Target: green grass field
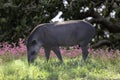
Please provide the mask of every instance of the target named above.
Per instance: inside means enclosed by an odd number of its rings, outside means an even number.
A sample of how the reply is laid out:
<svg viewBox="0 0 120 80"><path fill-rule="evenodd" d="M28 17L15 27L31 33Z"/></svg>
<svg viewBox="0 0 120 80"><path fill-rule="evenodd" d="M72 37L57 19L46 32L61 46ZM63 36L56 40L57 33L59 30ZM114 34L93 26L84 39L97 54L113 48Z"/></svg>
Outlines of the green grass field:
<svg viewBox="0 0 120 80"><path fill-rule="evenodd" d="M47 63L44 57L38 57L35 62L37 63L32 65L28 66L26 58L26 56L23 56L18 58L12 57L11 56L4 58L6 57L1 57L0 60L0 80L120 80L120 56L118 55L115 57L109 57L111 58L101 55L103 56L99 55L95 54L97 55L89 55L87 62L85 64L81 59L81 55L73 58L71 58L63 56L64 61L63 65L62 63L61 65L56 57L50 58L50 61Z"/></svg>

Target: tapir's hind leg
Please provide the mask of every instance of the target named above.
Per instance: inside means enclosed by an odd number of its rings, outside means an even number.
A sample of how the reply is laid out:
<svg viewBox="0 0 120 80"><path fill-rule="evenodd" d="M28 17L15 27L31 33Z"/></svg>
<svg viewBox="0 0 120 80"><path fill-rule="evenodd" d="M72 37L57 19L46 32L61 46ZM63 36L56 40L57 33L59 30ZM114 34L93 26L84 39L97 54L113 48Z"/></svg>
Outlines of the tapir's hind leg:
<svg viewBox="0 0 120 80"><path fill-rule="evenodd" d="M87 40L82 42L81 41L80 46L82 50L82 57L85 62L88 55L88 46L89 40L88 42Z"/></svg>
<svg viewBox="0 0 120 80"><path fill-rule="evenodd" d="M81 46L82 52L82 57L85 62L88 55L88 47L86 46Z"/></svg>
<svg viewBox="0 0 120 80"><path fill-rule="evenodd" d="M48 62L50 55L50 50L52 49L48 48L44 48L45 52L45 56L47 61Z"/></svg>
<svg viewBox="0 0 120 80"><path fill-rule="evenodd" d="M63 62L62 58L59 47L55 47L51 49L53 50L60 61L61 62Z"/></svg>

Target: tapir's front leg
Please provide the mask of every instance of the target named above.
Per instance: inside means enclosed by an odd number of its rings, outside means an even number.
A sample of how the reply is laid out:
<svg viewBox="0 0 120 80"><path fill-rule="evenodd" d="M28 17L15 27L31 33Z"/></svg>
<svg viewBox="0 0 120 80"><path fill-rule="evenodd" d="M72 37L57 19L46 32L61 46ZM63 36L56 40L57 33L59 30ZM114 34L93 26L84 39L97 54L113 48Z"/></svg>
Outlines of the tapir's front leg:
<svg viewBox="0 0 120 80"><path fill-rule="evenodd" d="M45 52L45 56L47 61L48 62L50 55L50 50L52 49L48 48L44 48Z"/></svg>
<svg viewBox="0 0 120 80"><path fill-rule="evenodd" d="M60 61L62 64L63 61L60 51L59 47L53 47L52 50L53 50Z"/></svg>

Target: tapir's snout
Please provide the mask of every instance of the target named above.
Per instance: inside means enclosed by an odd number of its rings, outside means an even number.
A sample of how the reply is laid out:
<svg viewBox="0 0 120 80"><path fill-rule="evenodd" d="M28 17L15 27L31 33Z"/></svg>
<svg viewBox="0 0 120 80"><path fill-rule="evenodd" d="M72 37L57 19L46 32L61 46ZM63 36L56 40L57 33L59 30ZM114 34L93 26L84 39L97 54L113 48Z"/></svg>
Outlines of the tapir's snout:
<svg viewBox="0 0 120 80"><path fill-rule="evenodd" d="M28 54L28 63L33 63L37 55L38 54L34 51L29 53Z"/></svg>

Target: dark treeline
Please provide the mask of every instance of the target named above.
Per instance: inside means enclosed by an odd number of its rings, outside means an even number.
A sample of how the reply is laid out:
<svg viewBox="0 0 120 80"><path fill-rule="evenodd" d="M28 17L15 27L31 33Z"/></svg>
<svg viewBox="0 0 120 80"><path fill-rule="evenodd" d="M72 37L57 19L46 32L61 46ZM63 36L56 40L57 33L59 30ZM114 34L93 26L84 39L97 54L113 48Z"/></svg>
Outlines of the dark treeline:
<svg viewBox="0 0 120 80"><path fill-rule="evenodd" d="M37 25L41 23L51 22L50 21L51 19L56 16L59 11L62 11L63 13L62 18L63 16L64 20L73 20L84 19L88 21L94 25L96 29L95 43L99 41L100 41L101 44L106 42L108 44L109 42L111 46L112 45L113 49L114 47L120 49L120 27L119 23L120 25L120 1L118 0L77 0L65 0L69 3L66 6L64 5L62 0L0 0L0 42L18 42L19 38L26 38L32 29ZM93 18L89 20L85 19L87 18L89 17ZM104 35L107 33L109 34L109 38L108 35Z"/></svg>

